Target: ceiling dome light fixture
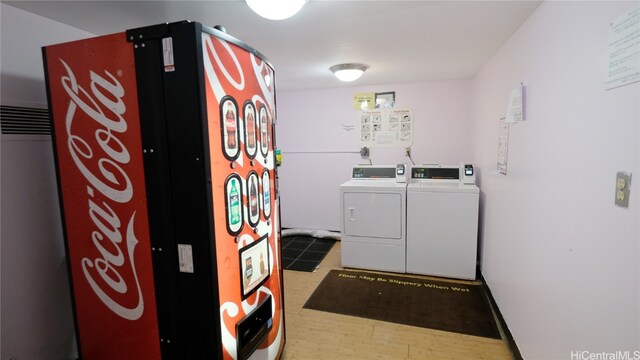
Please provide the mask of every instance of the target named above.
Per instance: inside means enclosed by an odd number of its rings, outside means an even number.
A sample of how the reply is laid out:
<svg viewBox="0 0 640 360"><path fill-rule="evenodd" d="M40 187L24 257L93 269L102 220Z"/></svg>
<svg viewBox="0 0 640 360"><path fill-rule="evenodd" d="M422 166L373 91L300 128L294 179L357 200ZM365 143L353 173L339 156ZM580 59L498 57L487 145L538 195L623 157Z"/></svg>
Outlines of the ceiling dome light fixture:
<svg viewBox="0 0 640 360"><path fill-rule="evenodd" d="M247 5L256 13L264 18L272 20L280 20L288 18L296 14L305 4L308 0L246 0Z"/></svg>
<svg viewBox="0 0 640 360"><path fill-rule="evenodd" d="M330 67L330 71L334 73L334 74L339 80L347 82L356 80L361 77L364 72L368 69L368 65L353 63L349 63L345 64L341 64Z"/></svg>

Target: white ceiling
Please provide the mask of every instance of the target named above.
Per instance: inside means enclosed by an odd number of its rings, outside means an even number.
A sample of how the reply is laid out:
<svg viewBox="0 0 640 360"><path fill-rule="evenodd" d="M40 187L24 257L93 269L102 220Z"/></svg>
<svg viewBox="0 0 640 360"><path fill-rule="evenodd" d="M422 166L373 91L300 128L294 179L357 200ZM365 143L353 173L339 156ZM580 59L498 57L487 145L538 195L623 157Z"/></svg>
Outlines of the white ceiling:
<svg viewBox="0 0 640 360"><path fill-rule="evenodd" d="M486 62L537 7L542 1L343 1L311 0L292 18L279 21L266 20L253 13L243 0L209 1L3 1L7 4L98 35L120 32L133 28L160 23L187 20L198 21L208 26L223 25L229 34L245 42L265 55L275 65L278 91L304 90L345 86L387 84L470 77ZM340 83L328 70L330 66L347 62L358 62L371 66L362 78L353 83Z"/></svg>

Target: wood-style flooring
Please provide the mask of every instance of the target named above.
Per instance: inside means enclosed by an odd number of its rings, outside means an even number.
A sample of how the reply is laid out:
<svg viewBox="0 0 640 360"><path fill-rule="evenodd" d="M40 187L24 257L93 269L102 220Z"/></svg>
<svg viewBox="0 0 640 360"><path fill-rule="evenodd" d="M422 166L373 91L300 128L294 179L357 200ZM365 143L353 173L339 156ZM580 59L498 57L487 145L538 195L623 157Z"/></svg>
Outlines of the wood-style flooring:
<svg viewBox="0 0 640 360"><path fill-rule="evenodd" d="M464 359L477 360L482 359L503 360L512 360L511 353L505 341L403 325L306 309L303 309L303 305L328 272L332 269L342 269L340 258L340 243L338 241L314 273L284 270L286 343L282 356L283 360L336 360L340 359L359 360L381 359L388 360L443 360Z"/></svg>

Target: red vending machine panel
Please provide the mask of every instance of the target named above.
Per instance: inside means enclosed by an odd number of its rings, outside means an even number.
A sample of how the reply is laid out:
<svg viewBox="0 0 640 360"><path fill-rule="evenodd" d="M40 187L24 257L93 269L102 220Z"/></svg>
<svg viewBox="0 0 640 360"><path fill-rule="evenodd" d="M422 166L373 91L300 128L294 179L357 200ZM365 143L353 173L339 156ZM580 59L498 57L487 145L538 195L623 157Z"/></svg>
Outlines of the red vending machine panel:
<svg viewBox="0 0 640 360"><path fill-rule="evenodd" d="M259 345L256 351L259 359L274 359L280 352L284 343L284 331L279 224L278 213L270 210L275 207L273 124L275 113L274 73L270 65L249 51L204 31L202 35L208 127L208 138L211 162L214 223L227 225L215 227L217 269L219 274L226 274L219 279L219 290L222 342L225 358L232 359L236 353L240 356L250 344L245 343L236 325L253 314L264 301L269 301L272 317L265 326L266 340Z"/></svg>
<svg viewBox="0 0 640 360"><path fill-rule="evenodd" d="M43 48L55 142L58 180L71 281L79 347L83 359L160 359L160 351L144 177L142 155L135 68L132 48L122 33Z"/></svg>

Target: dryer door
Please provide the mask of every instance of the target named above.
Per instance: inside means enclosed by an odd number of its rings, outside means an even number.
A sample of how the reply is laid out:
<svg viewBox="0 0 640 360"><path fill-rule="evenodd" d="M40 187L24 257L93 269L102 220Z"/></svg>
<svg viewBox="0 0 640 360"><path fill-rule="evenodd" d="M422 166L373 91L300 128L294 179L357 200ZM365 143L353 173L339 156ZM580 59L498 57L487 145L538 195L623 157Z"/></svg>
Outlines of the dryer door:
<svg viewBox="0 0 640 360"><path fill-rule="evenodd" d="M346 192L343 194L344 234L351 236L377 238L401 239L402 235L402 207L404 206L403 195L399 193L390 193Z"/></svg>

